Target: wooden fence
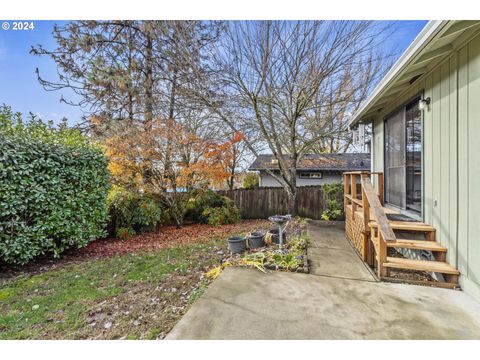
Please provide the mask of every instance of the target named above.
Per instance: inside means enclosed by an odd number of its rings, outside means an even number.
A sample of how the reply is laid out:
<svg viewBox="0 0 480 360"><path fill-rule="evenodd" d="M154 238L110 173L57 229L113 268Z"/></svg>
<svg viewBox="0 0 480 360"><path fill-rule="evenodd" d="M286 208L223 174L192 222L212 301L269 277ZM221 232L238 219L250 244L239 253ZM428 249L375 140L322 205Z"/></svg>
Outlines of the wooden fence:
<svg viewBox="0 0 480 360"><path fill-rule="evenodd" d="M253 219L266 218L271 215L288 213L288 199L287 194L282 188L276 187L258 187L260 188L229 190L219 191L219 193L232 199L237 207L240 209L244 218ZM297 188L297 201L298 215L304 217L314 219L321 219L321 216L328 204L328 200L335 198L340 204L343 204L343 193L338 196L330 195L326 195L321 186L306 186Z"/></svg>

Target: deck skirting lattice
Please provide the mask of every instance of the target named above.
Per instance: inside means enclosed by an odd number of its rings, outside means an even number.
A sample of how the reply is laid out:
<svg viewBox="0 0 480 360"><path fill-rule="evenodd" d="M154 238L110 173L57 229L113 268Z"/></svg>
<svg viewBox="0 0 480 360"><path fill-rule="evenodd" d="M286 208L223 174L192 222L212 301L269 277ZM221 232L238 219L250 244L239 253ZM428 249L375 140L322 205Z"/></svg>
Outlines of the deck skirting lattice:
<svg viewBox="0 0 480 360"><path fill-rule="evenodd" d="M364 235L365 231L363 218L357 215L358 214L353 215L351 207L347 206L345 210L345 219L346 234L347 238L352 244L362 258L366 251L365 247Z"/></svg>

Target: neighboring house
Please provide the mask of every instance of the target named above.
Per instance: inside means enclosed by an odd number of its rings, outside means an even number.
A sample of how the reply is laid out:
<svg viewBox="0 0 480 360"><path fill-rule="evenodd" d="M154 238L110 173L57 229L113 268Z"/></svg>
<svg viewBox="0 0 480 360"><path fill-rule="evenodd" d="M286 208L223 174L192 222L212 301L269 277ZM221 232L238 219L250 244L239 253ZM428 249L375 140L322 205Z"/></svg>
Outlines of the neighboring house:
<svg viewBox="0 0 480 360"><path fill-rule="evenodd" d="M436 230L435 239L447 251L445 261L460 271L459 282L463 290L480 300L480 21L430 21L359 109L348 124L353 131L360 124L372 123L373 133L371 142L372 160L372 171L384 172L384 201L387 208L396 210L431 226Z"/></svg>
<svg viewBox="0 0 480 360"><path fill-rule="evenodd" d="M327 183L342 182L343 178L342 173L346 171L366 171L370 170L370 154L362 153L345 153L343 154L310 154L304 155L298 164L296 182L297 186L308 186L321 185ZM266 171L266 169L279 174L278 163L274 156L270 154L259 155L249 169L251 171L258 171L260 176L259 187L280 187L281 185L275 178Z"/></svg>

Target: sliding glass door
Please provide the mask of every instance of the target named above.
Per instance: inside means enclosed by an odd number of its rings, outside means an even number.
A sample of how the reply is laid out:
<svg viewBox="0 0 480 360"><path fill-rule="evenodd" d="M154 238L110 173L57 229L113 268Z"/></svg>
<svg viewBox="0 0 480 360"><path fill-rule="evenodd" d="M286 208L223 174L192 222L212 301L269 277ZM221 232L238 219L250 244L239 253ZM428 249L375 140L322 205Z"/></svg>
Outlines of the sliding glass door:
<svg viewBox="0 0 480 360"><path fill-rule="evenodd" d="M417 98L396 112L387 117L385 121L385 201L389 204L401 209L420 215L421 211L422 157L422 132L421 113L418 106L419 98Z"/></svg>
<svg viewBox="0 0 480 360"><path fill-rule="evenodd" d="M404 109L401 110L387 118L385 122L385 188L386 192L385 197L385 201L390 204L401 208L405 208L405 194L406 188L405 177L406 171L405 154L405 122Z"/></svg>

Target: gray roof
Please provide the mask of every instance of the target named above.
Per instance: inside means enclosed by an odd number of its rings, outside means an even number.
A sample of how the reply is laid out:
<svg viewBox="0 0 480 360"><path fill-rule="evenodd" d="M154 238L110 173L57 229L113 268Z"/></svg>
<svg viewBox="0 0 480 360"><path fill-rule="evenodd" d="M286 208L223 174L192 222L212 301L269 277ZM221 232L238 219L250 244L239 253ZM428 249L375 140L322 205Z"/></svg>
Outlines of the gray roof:
<svg viewBox="0 0 480 360"><path fill-rule="evenodd" d="M318 170L341 171L370 171L370 153L343 153L341 154L305 154L298 164L297 170ZM257 171L269 169L272 170L278 169L278 164L272 163L272 159L276 159L272 154L263 154L258 156L251 166L249 168L250 171Z"/></svg>

